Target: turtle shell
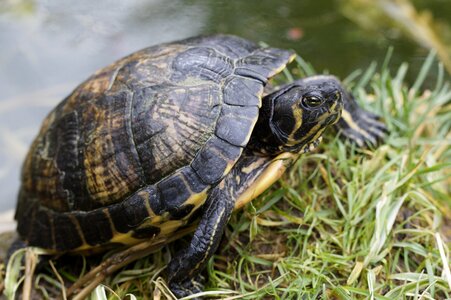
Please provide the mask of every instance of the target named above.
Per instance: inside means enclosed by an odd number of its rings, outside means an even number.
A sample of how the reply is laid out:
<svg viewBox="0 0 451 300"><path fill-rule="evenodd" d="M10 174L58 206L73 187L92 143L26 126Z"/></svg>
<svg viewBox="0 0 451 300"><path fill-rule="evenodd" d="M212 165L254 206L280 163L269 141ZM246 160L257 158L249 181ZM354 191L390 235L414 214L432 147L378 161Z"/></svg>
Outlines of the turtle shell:
<svg viewBox="0 0 451 300"><path fill-rule="evenodd" d="M78 87L48 115L26 158L22 172L22 182L16 214L19 235L31 245L51 249L68 250L102 244L114 240L115 236L135 230L135 237L139 237L136 230L146 218L158 216L160 225L169 220L187 220L191 213L205 201L209 189L220 181L230 170L239 158L250 137L258 116L264 86L269 78L282 70L294 56L293 52L272 48L262 48L252 42L233 36L217 35L190 39L154 46L134 53L99 71ZM81 237L76 241L65 241L64 236L72 233ZM166 228L166 235L182 226L183 222ZM93 221L97 224L97 233L91 229ZM48 238L43 238L42 232L51 233ZM142 212L144 205L140 201L146 205L147 213ZM161 227L151 232L160 233ZM154 221L147 229L156 226Z"/></svg>

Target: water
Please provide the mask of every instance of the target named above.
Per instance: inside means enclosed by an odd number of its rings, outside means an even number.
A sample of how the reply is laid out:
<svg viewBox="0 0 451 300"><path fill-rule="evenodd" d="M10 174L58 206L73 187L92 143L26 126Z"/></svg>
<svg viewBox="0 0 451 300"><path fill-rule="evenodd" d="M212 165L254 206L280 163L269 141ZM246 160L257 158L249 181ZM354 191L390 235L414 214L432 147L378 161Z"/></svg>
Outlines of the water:
<svg viewBox="0 0 451 300"><path fill-rule="evenodd" d="M411 81L428 51L428 45L412 36L401 27L394 26L382 18L364 15L363 11L373 12L376 8L362 0L345 1L323 0L257 1L153 0L149 1L139 0L117 1L3 0L0 5L0 211L13 208L19 184L20 166L28 147L39 128L42 120L51 108L94 71L129 53L150 45L196 35L219 32L235 34L257 41L263 41L274 46L294 49L316 68L343 77L358 68L366 68L372 60L382 62L389 46L395 46L392 62L393 68L405 60L412 65L409 77ZM419 9L431 9L435 15L434 24L443 25L441 32L446 41L450 36L451 0L424 0L413 2ZM353 11L362 4L369 5L368 10ZM371 26L365 25L368 19Z"/></svg>

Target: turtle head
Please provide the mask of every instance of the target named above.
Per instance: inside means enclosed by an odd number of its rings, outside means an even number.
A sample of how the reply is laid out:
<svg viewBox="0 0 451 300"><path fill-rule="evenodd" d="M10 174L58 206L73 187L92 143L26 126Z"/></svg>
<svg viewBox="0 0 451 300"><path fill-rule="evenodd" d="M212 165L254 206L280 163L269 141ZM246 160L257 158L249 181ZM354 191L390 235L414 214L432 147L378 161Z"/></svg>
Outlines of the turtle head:
<svg viewBox="0 0 451 300"><path fill-rule="evenodd" d="M266 134L262 136L264 148L266 148L272 152L307 152L317 145L324 130L329 126L335 123L339 120L343 106L343 89L339 81L334 76L326 76L320 75L301 79L283 87L277 91L267 96L263 100L263 104L261 120L266 123Z"/></svg>

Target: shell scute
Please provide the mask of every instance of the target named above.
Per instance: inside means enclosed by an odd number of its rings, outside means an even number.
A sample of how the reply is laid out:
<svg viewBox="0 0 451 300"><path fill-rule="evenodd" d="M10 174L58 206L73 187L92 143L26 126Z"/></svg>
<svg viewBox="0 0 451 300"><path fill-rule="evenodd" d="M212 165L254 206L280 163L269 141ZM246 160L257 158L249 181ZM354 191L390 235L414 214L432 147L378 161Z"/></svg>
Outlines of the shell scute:
<svg viewBox="0 0 451 300"><path fill-rule="evenodd" d="M253 106L247 107L243 107L227 105L223 105L220 117L217 122L216 131L216 135L222 139L236 146L243 147L248 143L253 128L257 120L258 112L258 107Z"/></svg>
<svg viewBox="0 0 451 300"><path fill-rule="evenodd" d="M231 144L215 136L209 139L201 151L199 151L191 164L192 168L196 171L197 175L207 184L213 184L219 181L232 166L239 157L243 149L242 148Z"/></svg>
<svg viewBox="0 0 451 300"><path fill-rule="evenodd" d="M242 106L254 106L261 107L261 99L263 92L263 84L259 81L249 78L238 76L230 76L226 81L224 85L224 103L231 105Z"/></svg>
<svg viewBox="0 0 451 300"><path fill-rule="evenodd" d="M211 81L218 83L231 74L234 68L234 64L232 59L219 53L212 48L202 47L194 47L196 48L191 48L185 51L176 57L173 62L172 67L174 71L173 75L171 76L171 80L176 82L186 80L187 77L197 77L203 80Z"/></svg>

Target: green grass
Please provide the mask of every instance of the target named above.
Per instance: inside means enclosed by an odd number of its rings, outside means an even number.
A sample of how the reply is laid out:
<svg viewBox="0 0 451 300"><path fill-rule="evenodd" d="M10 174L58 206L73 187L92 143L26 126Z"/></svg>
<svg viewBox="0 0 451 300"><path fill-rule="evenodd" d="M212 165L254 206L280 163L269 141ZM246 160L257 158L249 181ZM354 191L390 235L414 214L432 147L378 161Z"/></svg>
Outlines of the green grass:
<svg viewBox="0 0 451 300"><path fill-rule="evenodd" d="M395 75L388 72L389 56L377 73L377 65L371 65L366 72L352 74L344 82L358 97L365 108L382 116L390 131L382 145L376 149L360 150L336 137L336 133L330 131L317 151L302 157L277 184L232 217L218 252L208 264L208 282L205 294L213 298L248 299L451 299L450 253L451 245L451 200L450 196L451 154L451 90L441 64L437 67L432 53L425 62L416 82L410 88L402 82L408 70L407 64L402 64ZM164 279L164 269L171 256L171 251L189 241L185 239L162 249L132 264L109 278L92 292L90 299L172 299ZM35 277L32 283L39 295L61 293L62 280L68 286L79 276L57 261L55 270ZM294 77L309 75L315 71L305 62L298 60L291 73L287 72L275 79L281 82L289 81ZM8 275L7 292L21 279L17 265ZM438 73L436 83L424 82L435 69Z"/></svg>

